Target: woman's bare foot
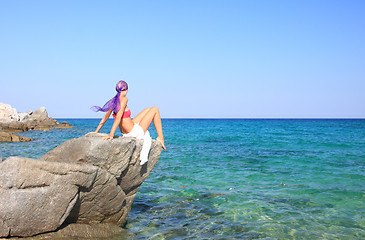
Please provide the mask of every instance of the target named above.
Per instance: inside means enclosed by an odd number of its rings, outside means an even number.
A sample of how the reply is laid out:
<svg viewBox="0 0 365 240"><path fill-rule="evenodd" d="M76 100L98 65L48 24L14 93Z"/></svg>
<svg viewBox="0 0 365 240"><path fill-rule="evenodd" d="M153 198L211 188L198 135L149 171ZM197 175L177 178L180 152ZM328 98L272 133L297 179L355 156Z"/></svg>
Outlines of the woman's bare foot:
<svg viewBox="0 0 365 240"><path fill-rule="evenodd" d="M164 142L164 139L161 140L158 136L156 139L156 140L160 142L162 146L162 147L165 151L166 149Z"/></svg>

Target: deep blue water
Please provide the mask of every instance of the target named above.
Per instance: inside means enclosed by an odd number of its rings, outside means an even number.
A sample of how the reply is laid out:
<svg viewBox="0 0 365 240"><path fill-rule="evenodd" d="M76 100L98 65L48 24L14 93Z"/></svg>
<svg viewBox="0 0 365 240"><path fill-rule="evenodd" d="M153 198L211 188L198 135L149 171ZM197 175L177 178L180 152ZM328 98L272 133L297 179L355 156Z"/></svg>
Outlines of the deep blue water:
<svg viewBox="0 0 365 240"><path fill-rule="evenodd" d="M163 119L163 126L167 151L162 152L160 159L148 178L139 189L126 225L127 234L119 238L143 239L365 239L365 120L283 119ZM21 134L36 140L26 143L0 143L0 157L19 156L38 158L64 141L80 136L96 128L99 120L91 119L64 119L76 127L71 129L54 129L50 131L30 131ZM101 132L109 132L112 122L110 120ZM157 137L152 125L150 131L153 138Z"/></svg>

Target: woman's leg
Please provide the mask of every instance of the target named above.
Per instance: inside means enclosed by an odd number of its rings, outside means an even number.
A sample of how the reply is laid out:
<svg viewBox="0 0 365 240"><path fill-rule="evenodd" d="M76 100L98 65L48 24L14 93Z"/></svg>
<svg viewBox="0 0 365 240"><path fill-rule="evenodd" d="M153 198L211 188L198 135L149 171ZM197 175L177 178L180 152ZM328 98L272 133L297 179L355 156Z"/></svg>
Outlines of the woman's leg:
<svg viewBox="0 0 365 240"><path fill-rule="evenodd" d="M166 150L164 143L164 139L163 135L162 128L161 120L159 110L157 107L151 107L146 113L142 119L139 124L145 132L147 131L149 127L152 122L153 121L156 131L158 135L157 139L160 143L161 142L163 148Z"/></svg>
<svg viewBox="0 0 365 240"><path fill-rule="evenodd" d="M151 108L147 108L145 109L132 119L133 122L135 123L139 123L150 109Z"/></svg>

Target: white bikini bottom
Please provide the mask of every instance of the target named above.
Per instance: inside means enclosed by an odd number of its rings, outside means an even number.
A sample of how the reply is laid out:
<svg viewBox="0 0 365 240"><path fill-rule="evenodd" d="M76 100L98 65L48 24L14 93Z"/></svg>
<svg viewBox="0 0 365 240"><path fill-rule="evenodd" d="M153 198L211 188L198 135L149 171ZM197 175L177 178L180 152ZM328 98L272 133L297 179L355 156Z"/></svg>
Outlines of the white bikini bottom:
<svg viewBox="0 0 365 240"><path fill-rule="evenodd" d="M142 165L148 161L148 156L151 146L152 140L150 136L149 131L144 132L143 128L137 123L135 123L132 129L129 133L125 134L122 135L125 137L133 137L137 139L142 139L144 140L142 148L140 155L140 161L141 159L140 165Z"/></svg>

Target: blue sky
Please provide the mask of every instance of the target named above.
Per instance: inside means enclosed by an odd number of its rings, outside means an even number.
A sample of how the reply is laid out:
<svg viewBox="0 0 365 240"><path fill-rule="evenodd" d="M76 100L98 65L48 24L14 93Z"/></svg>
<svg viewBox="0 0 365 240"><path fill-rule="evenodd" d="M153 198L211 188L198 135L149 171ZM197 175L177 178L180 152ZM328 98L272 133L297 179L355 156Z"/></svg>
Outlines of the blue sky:
<svg viewBox="0 0 365 240"><path fill-rule="evenodd" d="M38 0L12 1L0 0L0 101L10 104L21 112L45 106L50 116L57 118L100 118L102 113L93 113L89 108L94 105L102 105L115 95L115 85L121 78L129 83L129 106L132 111L132 116L148 106L159 106L162 117L275 118L365 118L365 1L338 1L334 0L310 1L249 1L239 0L215 1L211 0L141 1L42 1Z"/></svg>

